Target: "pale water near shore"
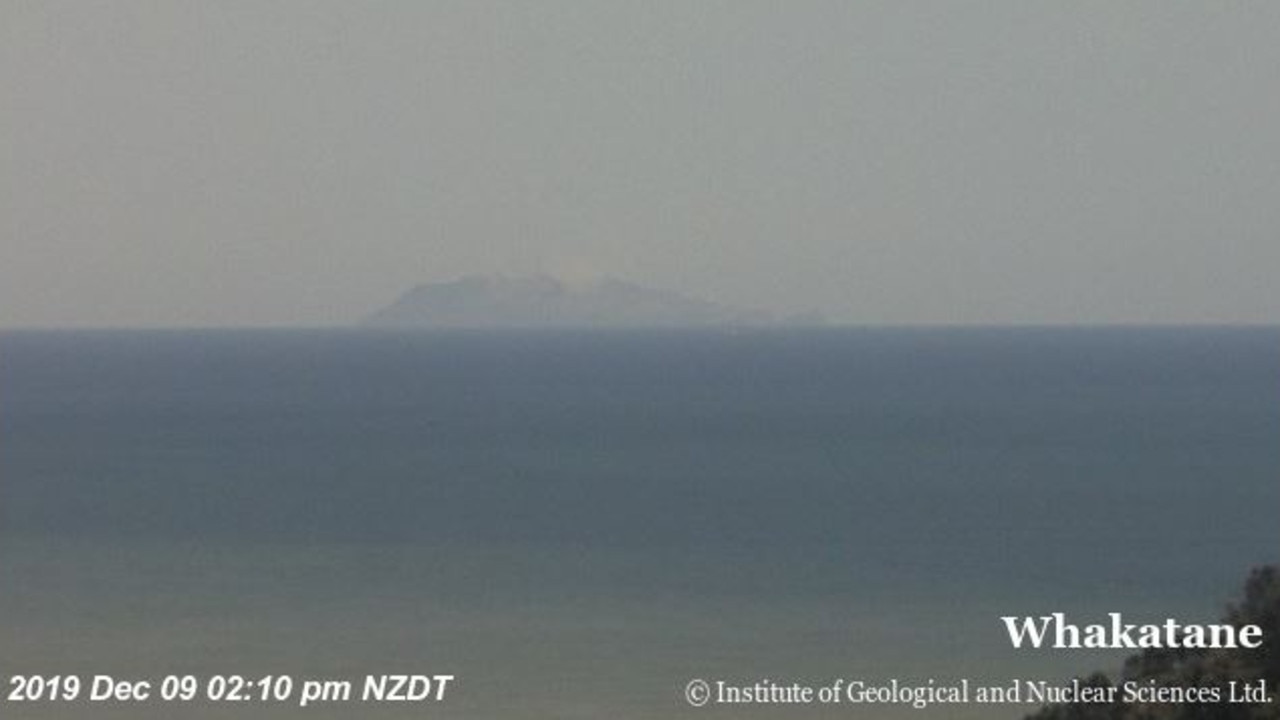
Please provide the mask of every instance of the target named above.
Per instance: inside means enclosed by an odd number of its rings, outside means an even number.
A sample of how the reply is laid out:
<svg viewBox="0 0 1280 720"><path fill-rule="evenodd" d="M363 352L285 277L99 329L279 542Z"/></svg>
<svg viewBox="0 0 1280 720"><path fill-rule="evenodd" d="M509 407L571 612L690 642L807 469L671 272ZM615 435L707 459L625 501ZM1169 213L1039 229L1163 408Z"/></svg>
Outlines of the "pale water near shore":
<svg viewBox="0 0 1280 720"><path fill-rule="evenodd" d="M1280 331L1272 329L892 330L723 333L563 333L423 334L277 331L221 332L11 333L0 336L0 672L230 675L359 678L370 672L451 672L459 677L444 705L422 708L393 705L281 707L24 705L22 717L455 717L459 718L884 717L921 713L873 708L687 708L682 689L690 678L799 681L1040 677L1060 681L1122 657L1010 650L998 617L1063 611L1086 617L1117 610L1137 619L1212 620L1252 564L1274 559L1280 536L1273 510L1280 505ZM924 714L938 717L1017 717L1034 708L939 707Z"/></svg>

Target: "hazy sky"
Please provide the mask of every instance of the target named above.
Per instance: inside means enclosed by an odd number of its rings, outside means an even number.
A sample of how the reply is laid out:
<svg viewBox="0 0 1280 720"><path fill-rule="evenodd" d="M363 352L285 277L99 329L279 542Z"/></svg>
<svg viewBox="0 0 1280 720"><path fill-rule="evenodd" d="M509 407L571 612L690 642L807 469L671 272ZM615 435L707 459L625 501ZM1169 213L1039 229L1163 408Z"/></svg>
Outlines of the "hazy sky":
<svg viewBox="0 0 1280 720"><path fill-rule="evenodd" d="M0 0L0 326L277 325L352 321L414 284L472 273L610 275L725 302L789 312L810 309L853 323L1280 322L1280 2L1156 2L614 2L57 2Z"/></svg>

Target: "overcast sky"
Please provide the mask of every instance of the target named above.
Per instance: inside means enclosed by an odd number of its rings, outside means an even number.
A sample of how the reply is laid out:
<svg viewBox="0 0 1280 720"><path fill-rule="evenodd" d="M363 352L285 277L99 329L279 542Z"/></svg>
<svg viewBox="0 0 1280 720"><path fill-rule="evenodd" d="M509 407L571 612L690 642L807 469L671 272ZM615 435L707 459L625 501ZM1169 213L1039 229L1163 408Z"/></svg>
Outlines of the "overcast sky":
<svg viewBox="0 0 1280 720"><path fill-rule="evenodd" d="M1280 3L1177 2L603 2L27 2L0 0L0 326L307 325L352 322L414 284L474 273L551 273L578 280L607 275L729 303L787 312L818 309L834 320L856 323L1280 322Z"/></svg>

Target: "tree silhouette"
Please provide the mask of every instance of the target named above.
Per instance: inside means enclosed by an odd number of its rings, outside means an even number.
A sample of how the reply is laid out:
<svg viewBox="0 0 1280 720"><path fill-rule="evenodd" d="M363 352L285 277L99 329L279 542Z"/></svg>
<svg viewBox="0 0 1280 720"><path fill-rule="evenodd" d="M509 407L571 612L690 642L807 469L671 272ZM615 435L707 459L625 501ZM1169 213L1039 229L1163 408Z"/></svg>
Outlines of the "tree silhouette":
<svg viewBox="0 0 1280 720"><path fill-rule="evenodd" d="M1072 703L1045 707L1028 717L1033 720L1280 720L1280 703L1228 703L1225 689L1229 682L1254 682L1265 679L1272 694L1280 691L1280 568L1269 565L1253 569L1246 582L1241 600L1229 606L1223 621L1236 626L1256 625L1261 629L1263 642L1257 649L1150 649L1126 658L1119 683L1113 683L1105 674L1095 673L1082 682L1089 686L1106 687L1133 681L1145 683L1153 680L1160 685L1180 687L1224 687L1221 701L1210 704L1124 704L1120 692L1113 704Z"/></svg>

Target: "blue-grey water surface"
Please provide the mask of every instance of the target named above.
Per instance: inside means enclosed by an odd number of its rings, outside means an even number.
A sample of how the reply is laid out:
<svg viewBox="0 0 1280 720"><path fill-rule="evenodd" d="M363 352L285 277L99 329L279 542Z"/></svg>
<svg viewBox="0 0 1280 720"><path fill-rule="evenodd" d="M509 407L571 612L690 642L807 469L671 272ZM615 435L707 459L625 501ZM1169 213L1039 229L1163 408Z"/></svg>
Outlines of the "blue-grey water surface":
<svg viewBox="0 0 1280 720"><path fill-rule="evenodd" d="M997 617L1067 611L1091 619L1111 610L1146 619L1213 620L1253 564L1275 560L1280 537L1280 328L1115 328L1107 329L845 329L718 332L33 331L0 333L0 671L161 676L172 672L361 677L366 672L453 672L460 680L441 706L231 707L24 706L25 717L455 717L459 718L890 717L892 708L689 709L681 692L688 678L758 679L1067 677L1116 663L1122 655L1012 651ZM1017 717L1033 708L935 708L939 717Z"/></svg>

